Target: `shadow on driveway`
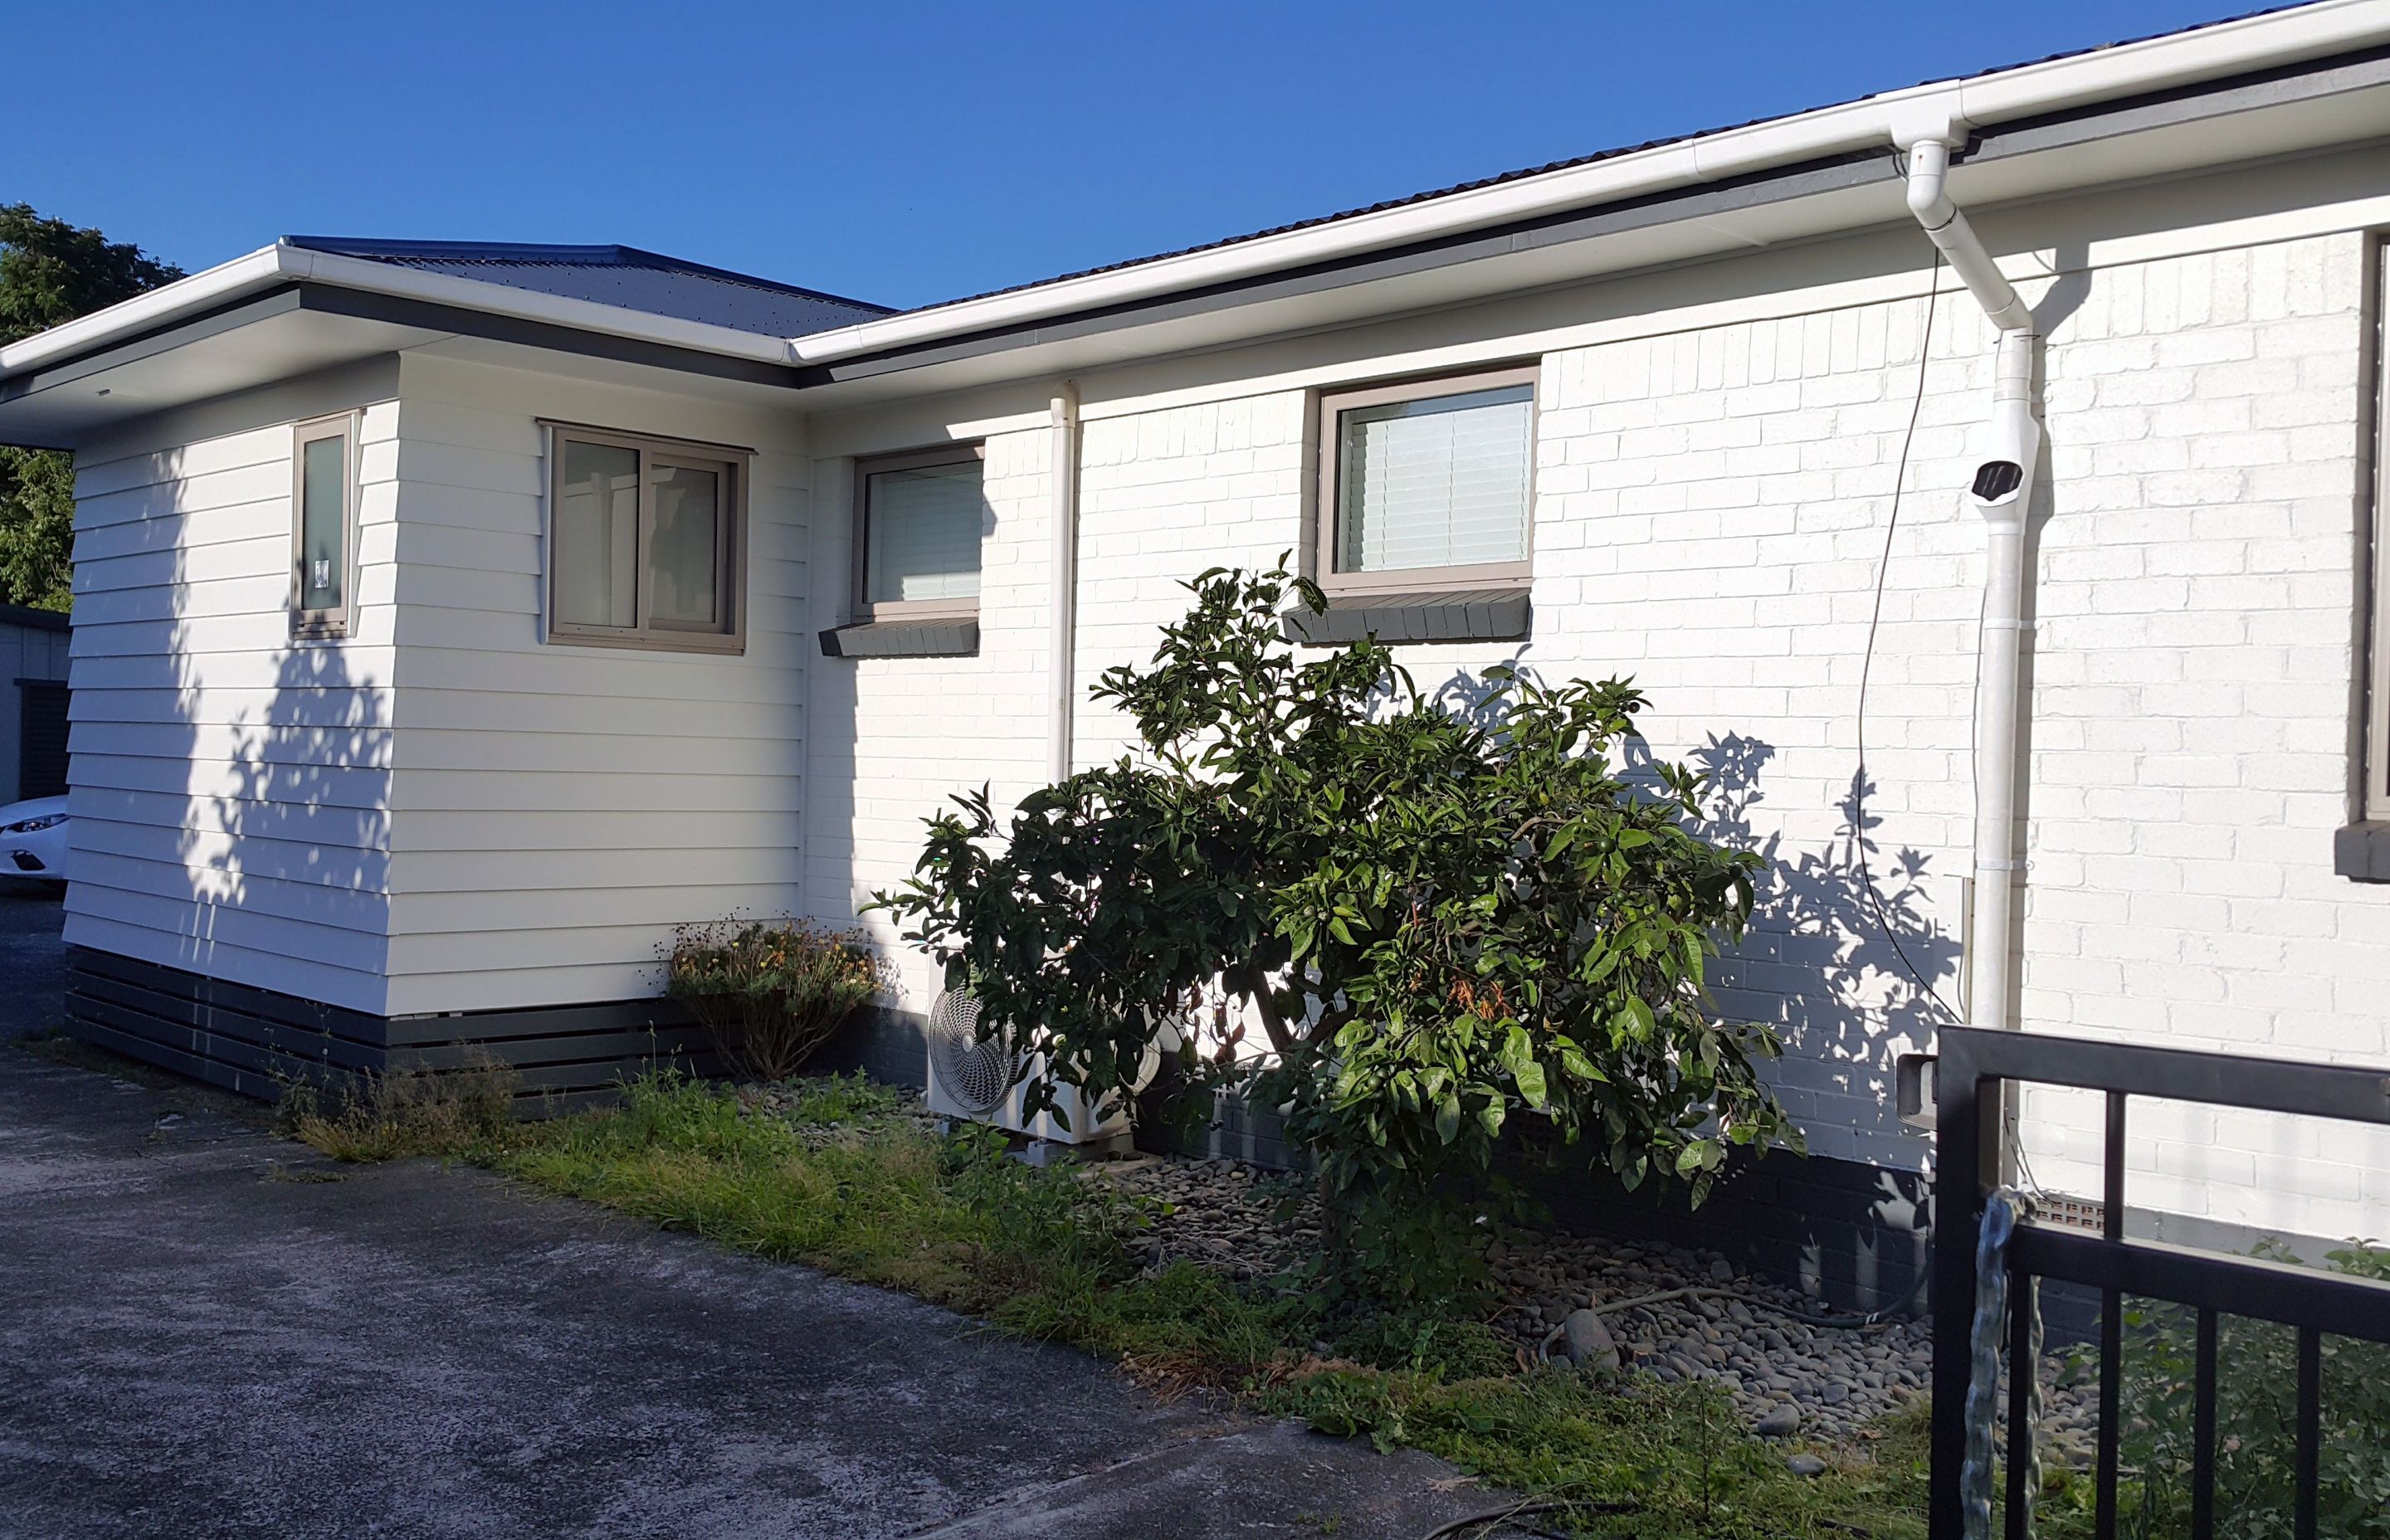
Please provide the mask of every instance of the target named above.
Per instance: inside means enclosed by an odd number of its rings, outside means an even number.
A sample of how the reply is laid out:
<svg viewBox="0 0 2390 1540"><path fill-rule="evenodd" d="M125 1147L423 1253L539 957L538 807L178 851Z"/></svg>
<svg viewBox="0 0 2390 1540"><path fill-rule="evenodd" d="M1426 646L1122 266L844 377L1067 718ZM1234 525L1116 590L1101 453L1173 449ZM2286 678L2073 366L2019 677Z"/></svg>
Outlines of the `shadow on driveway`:
<svg viewBox="0 0 2390 1540"><path fill-rule="evenodd" d="M419 1161L343 1169L260 1129L253 1109L191 1088L161 1089L0 1044L0 1534L53 1536L610 1535L650 1537L1085 1536L1101 1540L1337 1534L1347 1540L1410 1540L1487 1502L1423 1455L1392 1457L1193 1404L1158 1405L1111 1367L1071 1351L1007 1339L906 1297L732 1253L593 1208L533 1195L482 1172Z"/></svg>
<svg viewBox="0 0 2390 1540"><path fill-rule="evenodd" d="M47 1031L58 1025L65 984L62 887L0 876L0 1040Z"/></svg>

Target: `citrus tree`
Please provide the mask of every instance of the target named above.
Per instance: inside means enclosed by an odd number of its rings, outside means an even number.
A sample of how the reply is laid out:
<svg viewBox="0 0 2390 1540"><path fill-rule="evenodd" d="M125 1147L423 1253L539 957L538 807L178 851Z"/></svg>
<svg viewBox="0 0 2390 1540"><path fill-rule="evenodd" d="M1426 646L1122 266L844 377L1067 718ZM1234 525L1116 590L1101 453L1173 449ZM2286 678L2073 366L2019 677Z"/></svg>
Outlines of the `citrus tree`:
<svg viewBox="0 0 2390 1540"><path fill-rule="evenodd" d="M1374 639L1302 656L1281 633L1286 604L1325 609L1316 586L1289 573L1212 570L1187 584L1194 601L1145 667L1111 670L1092 692L1132 720L1144 751L1033 792L1004 820L983 789L933 819L913 879L875 898L981 1002L980 1032L1043 1059L1030 1101L1047 1107L1058 1084L1102 1097L1129 1087L1157 1034L1207 989L1226 988L1267 1039L1262 1054L1182 1052L1191 1072L1286 1109L1290 1132L1313 1152L1349 1264L1405 1288L1440 1287L1466 1252L1453 1224L1510 1153L1605 1166L1630 1187L1654 1178L1686 1183L1699 1202L1735 1147L1799 1143L1754 1066L1779 1049L1765 1029L1719 1020L1704 985L1710 961L1749 917L1756 856L1714 845L1697 831L1702 776L1683 764L1625 762L1643 697L1627 681L1545 683L1504 667L1429 699Z"/></svg>

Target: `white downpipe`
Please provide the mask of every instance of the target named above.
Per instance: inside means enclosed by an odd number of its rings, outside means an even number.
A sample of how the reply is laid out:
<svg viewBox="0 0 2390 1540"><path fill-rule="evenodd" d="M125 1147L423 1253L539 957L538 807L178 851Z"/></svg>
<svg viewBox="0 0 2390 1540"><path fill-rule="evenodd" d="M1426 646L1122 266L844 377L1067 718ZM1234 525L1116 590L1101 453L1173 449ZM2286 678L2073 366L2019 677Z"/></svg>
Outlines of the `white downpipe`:
<svg viewBox="0 0 2390 1540"><path fill-rule="evenodd" d="M2030 310L1998 269L1945 189L1949 146L1938 138L1921 138L1908 146L1908 206L1999 331L1990 415L1981 430L1970 497L1985 524L1986 556L1976 700L1974 892L1967 947L1967 1020L1974 1026L2001 1029L2012 1026L2010 983L2011 937L2019 861L2015 837L2019 688L2025 574L2023 539L2042 434L2033 414L2032 386L2037 340Z"/></svg>
<svg viewBox="0 0 2390 1540"><path fill-rule="evenodd" d="M1049 647L1049 780L1060 781L1073 773L1074 709L1075 598L1078 536L1079 450L1081 429L1078 394L1074 383L1066 380L1059 386L1049 404L1049 455L1051 541L1049 564L1052 586Z"/></svg>

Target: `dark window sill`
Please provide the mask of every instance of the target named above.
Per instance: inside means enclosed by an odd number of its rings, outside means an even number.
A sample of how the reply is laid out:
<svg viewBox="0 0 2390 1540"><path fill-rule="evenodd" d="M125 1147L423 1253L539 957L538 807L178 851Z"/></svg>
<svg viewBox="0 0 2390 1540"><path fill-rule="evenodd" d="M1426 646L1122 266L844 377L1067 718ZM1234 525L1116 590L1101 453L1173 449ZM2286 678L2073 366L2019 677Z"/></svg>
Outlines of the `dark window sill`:
<svg viewBox="0 0 2390 1540"><path fill-rule="evenodd" d="M2334 870L2339 876L2359 881L2390 883L2390 821L2362 821L2338 829L2334 841Z"/></svg>
<svg viewBox="0 0 2390 1540"><path fill-rule="evenodd" d="M1371 635L1385 643L1524 639L1530 629L1529 590L1524 584L1512 588L1330 596L1328 610L1317 615L1303 608L1281 615L1284 635L1291 640L1317 647L1360 641Z"/></svg>
<svg viewBox="0 0 2390 1540"><path fill-rule="evenodd" d="M980 629L977 618L952 618L936 620L866 622L830 629L818 634L823 656L834 658L877 658L975 656L979 651Z"/></svg>

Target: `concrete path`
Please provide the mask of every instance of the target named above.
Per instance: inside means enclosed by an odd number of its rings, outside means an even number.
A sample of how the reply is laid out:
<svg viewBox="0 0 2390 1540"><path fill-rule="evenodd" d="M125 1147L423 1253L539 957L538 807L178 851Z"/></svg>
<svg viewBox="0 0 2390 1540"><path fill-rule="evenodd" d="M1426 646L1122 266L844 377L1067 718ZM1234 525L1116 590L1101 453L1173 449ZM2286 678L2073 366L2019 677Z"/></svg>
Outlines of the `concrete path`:
<svg viewBox="0 0 2390 1540"><path fill-rule="evenodd" d="M1489 1500L1425 1456L1394 1457L1192 1404L1159 1405L1110 1367L1072 1352L1009 1341L906 1297L726 1252L701 1241L428 1161L341 1169L269 1134L249 1106L197 1088L122 1079L0 1042L0 1536L739 1536L1173 1537L1304 1535L1411 1540Z"/></svg>

